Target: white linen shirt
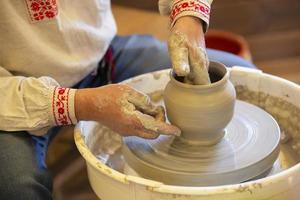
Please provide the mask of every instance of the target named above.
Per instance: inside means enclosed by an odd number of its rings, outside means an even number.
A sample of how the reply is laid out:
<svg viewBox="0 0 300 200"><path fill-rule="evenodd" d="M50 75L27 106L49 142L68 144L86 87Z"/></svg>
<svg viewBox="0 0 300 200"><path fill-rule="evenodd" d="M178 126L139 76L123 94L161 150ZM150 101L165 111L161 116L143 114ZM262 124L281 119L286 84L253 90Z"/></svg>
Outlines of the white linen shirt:
<svg viewBox="0 0 300 200"><path fill-rule="evenodd" d="M81 80L95 69L98 63L105 53L112 39L116 33L116 25L112 14L110 0L0 0L0 7L0 130L7 131L28 131L36 135L43 135L51 126L73 124L77 122L75 114L74 103L75 90L69 88ZM175 1L169 0L159 0L161 14L170 14L172 6Z"/></svg>

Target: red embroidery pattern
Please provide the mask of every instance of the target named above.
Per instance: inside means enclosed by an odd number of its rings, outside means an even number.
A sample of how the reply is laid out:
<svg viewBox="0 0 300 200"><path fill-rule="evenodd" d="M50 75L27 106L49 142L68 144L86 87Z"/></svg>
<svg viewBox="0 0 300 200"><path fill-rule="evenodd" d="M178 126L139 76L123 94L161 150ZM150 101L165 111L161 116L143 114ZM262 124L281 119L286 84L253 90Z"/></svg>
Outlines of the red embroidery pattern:
<svg viewBox="0 0 300 200"><path fill-rule="evenodd" d="M54 18L58 13L57 3L56 0L25 0L30 17L32 22L36 22L40 21L47 20Z"/></svg>
<svg viewBox="0 0 300 200"><path fill-rule="evenodd" d="M204 2L200 0L180 0L173 4L172 11L170 15L171 22L175 19L177 15L184 11L191 11L195 12L200 13L206 18L209 19L210 11L210 6Z"/></svg>
<svg viewBox="0 0 300 200"><path fill-rule="evenodd" d="M70 117L69 110L68 99L69 101L69 93L70 89L69 88L57 87L54 90L53 94L52 105L53 109L53 113L56 125L66 125L73 124L73 123Z"/></svg>

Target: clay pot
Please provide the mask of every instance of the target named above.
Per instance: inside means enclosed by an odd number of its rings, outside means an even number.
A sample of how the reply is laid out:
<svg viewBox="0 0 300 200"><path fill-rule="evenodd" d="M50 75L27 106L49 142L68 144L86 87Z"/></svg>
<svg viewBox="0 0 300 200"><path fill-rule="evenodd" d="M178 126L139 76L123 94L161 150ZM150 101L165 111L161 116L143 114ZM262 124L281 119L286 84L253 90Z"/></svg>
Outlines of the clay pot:
<svg viewBox="0 0 300 200"><path fill-rule="evenodd" d="M170 80L165 89L164 94L164 100L169 121L173 124L179 127L182 131L181 139L190 143L197 143L203 145L211 145L217 143L223 137L225 132L224 129L233 117L234 107L236 95L235 90L232 84L229 80L229 72L223 64L215 62L210 62L209 71L210 77L212 81L212 84L206 85L192 85L181 82L179 78L171 71L170 76Z"/></svg>

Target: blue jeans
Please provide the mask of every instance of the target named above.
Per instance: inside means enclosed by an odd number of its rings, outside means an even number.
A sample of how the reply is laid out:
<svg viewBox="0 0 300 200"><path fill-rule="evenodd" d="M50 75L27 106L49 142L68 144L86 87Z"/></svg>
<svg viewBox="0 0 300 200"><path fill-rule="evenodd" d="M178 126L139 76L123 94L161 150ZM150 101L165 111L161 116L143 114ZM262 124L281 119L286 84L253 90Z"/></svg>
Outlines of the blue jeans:
<svg viewBox="0 0 300 200"><path fill-rule="evenodd" d="M52 189L52 180L45 166L44 159L48 143L51 137L57 132L59 128L55 127L48 132L44 137L33 137L24 131L18 132L10 132L0 131L0 199L7 199L11 200L20 199L32 200L37 199L52 199L51 191ZM166 44L161 42L150 36L144 35L136 35L127 37L115 37L111 44L114 54L114 60L116 68L116 83L136 75L167 68L171 66L167 51ZM208 55L211 60L219 61L230 67L234 65L238 65L248 67L255 68L255 66L239 57L224 52L208 49ZM76 86L76 88L93 87L100 86L103 82L100 77L94 74L88 76Z"/></svg>

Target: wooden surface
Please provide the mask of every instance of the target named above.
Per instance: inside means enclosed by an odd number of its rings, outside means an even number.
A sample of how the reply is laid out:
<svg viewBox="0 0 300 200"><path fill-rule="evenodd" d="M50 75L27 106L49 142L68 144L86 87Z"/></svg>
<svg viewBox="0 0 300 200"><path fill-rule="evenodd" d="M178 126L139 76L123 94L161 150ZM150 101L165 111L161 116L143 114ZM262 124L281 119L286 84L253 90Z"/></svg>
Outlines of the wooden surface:
<svg viewBox="0 0 300 200"><path fill-rule="evenodd" d="M212 15L210 27L216 29L220 29L240 34L244 36L250 45L252 55L255 64L265 72L285 78L295 82L300 83L300 0L215 0L212 10ZM90 188L83 160L76 149L73 140L72 128L57 137L50 146L48 160L51 170L56 177L55 186L55 200L66 199L89 199L94 200L98 199ZM152 34L162 40L166 39L168 35L168 18L158 15L156 1L150 0L145 0L141 1L135 0L114 0L113 9L118 26L118 34L125 35L140 33L141 34Z"/></svg>

